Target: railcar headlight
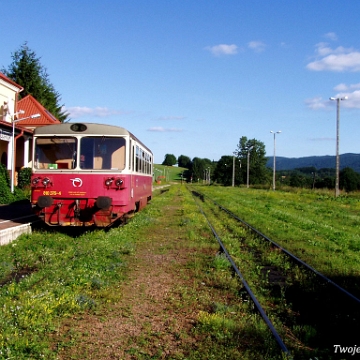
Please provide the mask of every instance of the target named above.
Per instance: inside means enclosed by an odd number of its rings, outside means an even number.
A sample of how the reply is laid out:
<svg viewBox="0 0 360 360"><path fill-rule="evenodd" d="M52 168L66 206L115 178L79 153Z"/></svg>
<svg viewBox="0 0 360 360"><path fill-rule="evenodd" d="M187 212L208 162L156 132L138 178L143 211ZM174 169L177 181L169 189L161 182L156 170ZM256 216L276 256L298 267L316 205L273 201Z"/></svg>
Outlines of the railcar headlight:
<svg viewBox="0 0 360 360"><path fill-rule="evenodd" d="M50 183L51 185L51 183L50 179L46 177L46 179L45 177L42 181L42 183L46 188Z"/></svg>
<svg viewBox="0 0 360 360"><path fill-rule="evenodd" d="M115 184L118 188L119 187L123 184L123 180L121 179L116 179Z"/></svg>
<svg viewBox="0 0 360 360"><path fill-rule="evenodd" d="M33 186L37 186L40 180L40 178L36 177L37 178L33 178L32 183Z"/></svg>
<svg viewBox="0 0 360 360"><path fill-rule="evenodd" d="M113 182L114 178L108 178L105 180L105 184L107 187L111 186L112 182Z"/></svg>

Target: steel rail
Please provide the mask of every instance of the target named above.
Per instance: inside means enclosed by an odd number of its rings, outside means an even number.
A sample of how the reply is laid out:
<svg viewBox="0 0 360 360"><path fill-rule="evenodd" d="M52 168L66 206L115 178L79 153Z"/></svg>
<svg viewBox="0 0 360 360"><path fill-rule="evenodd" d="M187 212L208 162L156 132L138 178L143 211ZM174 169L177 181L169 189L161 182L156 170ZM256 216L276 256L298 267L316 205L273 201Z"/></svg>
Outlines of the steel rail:
<svg viewBox="0 0 360 360"><path fill-rule="evenodd" d="M266 314L264 310L254 294L243 276L230 255L226 249L220 238L211 224L208 218L201 207L195 199L194 199L199 208L200 211L205 218L207 223L218 242L222 250L225 254L232 267L240 279L247 292L251 298L257 309L269 328L278 344L285 355L290 356L291 354L282 340L271 321ZM195 192L200 195L202 194Z"/></svg>
<svg viewBox="0 0 360 360"><path fill-rule="evenodd" d="M351 298L356 302L360 304L360 299L336 283L314 268L284 248L252 226L240 218L232 212L224 207L220 204L206 195L198 193L198 194L203 196L207 198L217 205L220 209L224 211L234 218L242 223L255 233L263 238L285 253L294 260L300 264L304 267L313 272L322 279L336 288L341 292Z"/></svg>

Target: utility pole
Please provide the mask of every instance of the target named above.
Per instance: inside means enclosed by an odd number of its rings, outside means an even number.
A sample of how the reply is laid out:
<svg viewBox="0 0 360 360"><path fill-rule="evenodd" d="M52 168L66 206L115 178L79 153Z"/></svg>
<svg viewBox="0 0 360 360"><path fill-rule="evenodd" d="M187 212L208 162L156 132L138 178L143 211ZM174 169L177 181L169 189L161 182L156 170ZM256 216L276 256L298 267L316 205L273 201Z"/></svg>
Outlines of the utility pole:
<svg viewBox="0 0 360 360"><path fill-rule="evenodd" d="M232 176L232 187L236 186L235 185L235 155L233 155L233 161Z"/></svg>
<svg viewBox="0 0 360 360"><path fill-rule="evenodd" d="M339 188L339 171L340 167L339 154L339 147L340 137L339 133L340 121L340 102L341 100L345 100L349 97L346 96L344 97L337 97L339 98L330 97L330 100L338 102L337 103L337 107L336 126L336 169L335 190L335 197L338 197L340 193Z"/></svg>
<svg viewBox="0 0 360 360"><path fill-rule="evenodd" d="M247 149L247 188L249 188L249 175L250 159L250 152L253 148L255 146L251 146L251 147Z"/></svg>
<svg viewBox="0 0 360 360"><path fill-rule="evenodd" d="M274 145L273 162L273 190L275 190L276 186L276 138L275 140L276 134L281 134L281 131L275 131L277 132L271 131L269 132L274 134Z"/></svg>

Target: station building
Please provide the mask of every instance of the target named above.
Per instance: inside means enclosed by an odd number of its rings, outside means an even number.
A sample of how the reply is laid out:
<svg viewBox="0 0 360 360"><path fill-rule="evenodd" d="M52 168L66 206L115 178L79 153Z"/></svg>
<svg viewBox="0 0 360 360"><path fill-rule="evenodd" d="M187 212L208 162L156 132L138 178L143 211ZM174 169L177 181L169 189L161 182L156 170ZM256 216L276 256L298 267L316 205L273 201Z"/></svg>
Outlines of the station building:
<svg viewBox="0 0 360 360"><path fill-rule="evenodd" d="M0 72L0 160L2 165L6 167L16 186L17 182L17 174L19 170L24 167L31 167L31 161L32 137L33 131L36 127L59 123L61 123L32 96L28 95L19 100L19 94L25 89L13 81ZM36 114L41 115L35 118L30 117Z"/></svg>

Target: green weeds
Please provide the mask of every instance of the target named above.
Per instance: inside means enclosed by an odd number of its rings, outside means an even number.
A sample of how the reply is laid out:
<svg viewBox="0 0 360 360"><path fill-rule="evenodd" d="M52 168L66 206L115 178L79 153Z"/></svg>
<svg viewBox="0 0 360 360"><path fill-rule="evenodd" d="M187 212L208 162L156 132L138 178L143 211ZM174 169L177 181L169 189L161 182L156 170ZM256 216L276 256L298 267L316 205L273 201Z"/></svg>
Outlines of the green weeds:
<svg viewBox="0 0 360 360"><path fill-rule="evenodd" d="M327 276L337 278L347 276L360 276L360 197L341 196L337 198L328 194L308 191L289 192L260 190L239 188L201 187L199 190L217 201L288 250ZM354 286L347 289L360 296L360 288Z"/></svg>
<svg viewBox="0 0 360 360"><path fill-rule="evenodd" d="M0 329L0 358L33 359L41 358L52 359L56 358L56 353L50 350L50 335L57 330L59 320L87 311L94 311L99 307L118 300L120 295L116 293L116 285L125 279L127 268L127 258L136 252L136 235L134 238L134 230L152 222L152 215L150 210L142 216L136 217L128 226L111 230L107 232L100 230L86 233L76 238L59 233L40 232L21 236L14 242L0 248Z"/></svg>
<svg viewBox="0 0 360 360"><path fill-rule="evenodd" d="M359 201L353 198L335 199L302 192L294 193L271 192L263 190L202 187L199 190L226 207L253 226L318 270L330 277L336 282L359 296L360 290L358 283L360 258L358 252L360 245L358 239L358 224L360 220ZM262 240L239 229L239 224L229 219L210 202L205 203L206 213L241 272L289 348L300 358L308 358L315 355L328 356L332 353L331 342L342 336L349 336L348 325L340 329L332 322L344 316L344 309L352 313L354 318L358 318L358 311L345 305L332 306L339 303L334 299L332 304L326 301L334 298L334 293L314 276L305 272L289 260L277 250ZM223 331L220 325L220 318L228 319L228 315L219 315L217 311L213 313L208 311L209 316L202 315L199 319L202 328L217 327L219 332ZM213 268L217 269L212 275L214 282L226 289L225 284L231 284L223 279L221 266ZM306 289L308 301L298 296L300 289ZM252 325L254 329L262 326L260 322ZM311 313L303 320L300 315ZM236 320L237 326L241 326L241 321ZM245 313L249 313L249 309L243 308ZM333 337L330 341L328 330ZM242 333L238 327L237 333ZM262 331L256 331L257 336Z"/></svg>
<svg viewBox="0 0 360 360"><path fill-rule="evenodd" d="M81 334L70 329L65 335L60 333L64 322L69 323L89 314L103 315L104 309L110 312L104 317L112 317L111 307L122 300L122 282L129 282L129 264L134 264L134 256L151 242L151 250L156 255L166 255L168 251L187 251L186 263L177 264L173 259L167 269L172 272L173 284L166 296L161 300L166 312L163 317L166 321L166 327L153 330L150 315L142 325L141 334L126 339L124 346L126 355L139 359L160 359L166 357L176 359L282 359L280 351L263 321L255 312L248 298L243 296L242 286L230 270L230 263L223 254L219 253L219 247L189 192L181 185L171 187L169 191L153 199L150 205L134 217L125 227L104 231L89 232L77 237L73 237L58 233L41 232L22 236L15 242L0 248L0 352L0 359L55 359L60 351L70 354L68 358L90 358L101 351L95 343L81 354L70 350L77 348L83 338L90 338L88 330ZM307 201L301 201L301 207L291 211L293 216L287 215L285 209L293 208L288 198L277 200L275 194L268 193L268 202L261 206L264 191L253 195L239 199L233 193L228 197L218 193L219 200L226 199L225 206L236 212L241 209L251 224L253 218L257 218L264 232L268 228L280 227L285 230L284 243L299 243L301 238L289 239L286 235L291 231L295 211L307 213ZM262 281L264 274L260 268L246 270L246 264L258 259L257 241L254 237L245 243L246 230L239 228L234 229L229 222L223 225L219 221L217 226L224 226L224 230L232 229L232 234L226 240L231 251L238 249L247 250L235 252L235 260L245 265L244 276L251 278L254 272L261 280L252 280L259 289L259 294L266 303L268 292ZM270 252L266 261L273 267L289 265ZM306 239L317 243L305 246L324 248L321 236L310 236ZM123 317L134 318L130 304L121 304ZM156 300L146 298L145 289L140 286L137 291L137 302ZM314 215L307 222L298 217L302 223L301 231L310 231ZM312 329L295 329L301 339L311 335ZM354 224L357 220L356 211L352 211L348 221ZM166 230L161 239L157 239L159 226ZM303 274L295 268L293 279ZM262 215L265 211L273 217L269 219ZM173 217L168 215L171 208L175 208ZM178 319L183 319L184 327L179 326ZM169 341L170 337L176 341L176 346ZM356 247L355 237L350 245ZM330 245L340 247L333 240ZM274 220L277 216L287 221ZM347 233L343 229L337 228L338 232ZM318 202L329 200L313 199ZM332 207L331 216L336 211Z"/></svg>

